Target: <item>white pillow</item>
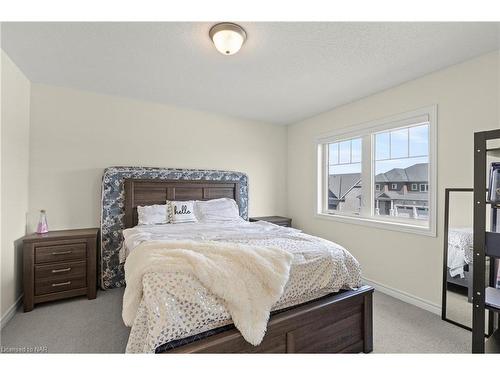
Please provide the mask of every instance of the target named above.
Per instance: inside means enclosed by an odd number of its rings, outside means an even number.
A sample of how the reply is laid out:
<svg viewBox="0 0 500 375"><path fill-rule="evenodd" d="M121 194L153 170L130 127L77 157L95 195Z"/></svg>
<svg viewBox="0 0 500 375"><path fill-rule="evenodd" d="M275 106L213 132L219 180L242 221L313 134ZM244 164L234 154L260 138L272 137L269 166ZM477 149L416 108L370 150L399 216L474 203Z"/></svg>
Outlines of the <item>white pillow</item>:
<svg viewBox="0 0 500 375"><path fill-rule="evenodd" d="M194 201L166 201L169 206L169 211L168 215L170 223L174 224L179 223L183 223L196 222L197 220L194 211Z"/></svg>
<svg viewBox="0 0 500 375"><path fill-rule="evenodd" d="M195 201L195 210L196 216L199 221L209 222L210 221L228 221L241 220L237 203L233 199L227 198L221 198L205 201Z"/></svg>
<svg viewBox="0 0 500 375"><path fill-rule="evenodd" d="M138 218L138 225L144 225L167 224L167 205L152 205L148 206L137 206Z"/></svg>

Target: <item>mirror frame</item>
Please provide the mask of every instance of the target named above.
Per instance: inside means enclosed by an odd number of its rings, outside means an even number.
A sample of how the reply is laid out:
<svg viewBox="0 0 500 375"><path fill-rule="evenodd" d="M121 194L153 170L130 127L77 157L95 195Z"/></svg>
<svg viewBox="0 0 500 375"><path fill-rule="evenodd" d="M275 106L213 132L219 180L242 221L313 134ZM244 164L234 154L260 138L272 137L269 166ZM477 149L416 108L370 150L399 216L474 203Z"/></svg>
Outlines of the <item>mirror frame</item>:
<svg viewBox="0 0 500 375"><path fill-rule="evenodd" d="M444 228L444 232L443 267L442 297L442 301L441 316L442 320L465 329L472 332L472 328L466 325L455 321L447 317L447 277L448 269L447 265L448 253L448 243L449 221L449 207L450 193L455 192L473 192L473 188L445 188L445 207ZM472 313L472 305L471 307L471 315Z"/></svg>

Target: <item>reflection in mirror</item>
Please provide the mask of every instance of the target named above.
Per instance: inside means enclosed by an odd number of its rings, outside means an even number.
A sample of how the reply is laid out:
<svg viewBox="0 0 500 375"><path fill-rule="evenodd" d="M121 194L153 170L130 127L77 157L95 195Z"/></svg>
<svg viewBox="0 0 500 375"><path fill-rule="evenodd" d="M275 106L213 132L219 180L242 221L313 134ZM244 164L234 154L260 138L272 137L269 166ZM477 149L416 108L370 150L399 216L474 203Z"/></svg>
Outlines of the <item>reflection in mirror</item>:
<svg viewBox="0 0 500 375"><path fill-rule="evenodd" d="M471 330L472 324L472 309L471 300L472 296L473 254L473 188L451 188L445 190L444 249L442 312L442 319L466 329ZM488 264L486 270L486 282L489 277Z"/></svg>
<svg viewBox="0 0 500 375"><path fill-rule="evenodd" d="M498 177L496 173L491 176L493 181L490 181L491 168L494 162L497 166L500 161L500 139L495 139L487 141L487 148L489 151L487 154L487 172L488 186L490 184L496 188L492 193L488 192L488 200L496 201L496 197L500 196L500 191L497 187L498 185ZM486 228L490 228L491 231L496 232L500 232L500 224L499 226L500 219L498 216L498 204L493 204L491 205L487 205L487 215ZM494 264L488 267L492 275L490 282L486 284L500 289L500 259L496 259ZM498 318L500 326L500 315Z"/></svg>
<svg viewBox="0 0 500 375"><path fill-rule="evenodd" d="M497 158L496 162L500 156L500 139L492 139L487 141L488 156L493 158Z"/></svg>

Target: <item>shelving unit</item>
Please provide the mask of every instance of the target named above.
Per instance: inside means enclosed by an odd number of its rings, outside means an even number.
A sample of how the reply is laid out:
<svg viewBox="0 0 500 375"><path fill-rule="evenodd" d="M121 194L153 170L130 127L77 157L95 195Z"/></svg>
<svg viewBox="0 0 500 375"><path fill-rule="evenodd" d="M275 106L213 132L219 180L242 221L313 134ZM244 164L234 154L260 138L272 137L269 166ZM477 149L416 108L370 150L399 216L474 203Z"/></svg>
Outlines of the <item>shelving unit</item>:
<svg viewBox="0 0 500 375"><path fill-rule="evenodd" d="M497 313L500 312L500 289L498 289L491 287L487 287L486 289L485 296L485 300L486 308Z"/></svg>
<svg viewBox="0 0 500 375"><path fill-rule="evenodd" d="M500 257L500 233L496 233L497 213L500 208L487 201L487 190L486 186L487 176L487 154L498 149L487 149L487 141L500 139L500 130L488 131L474 133L474 215L473 238L474 255L473 292L472 350L473 353L500 353L500 289L495 289L495 259ZM491 205L491 224L490 232L486 230L486 206ZM486 257L490 257L490 272L489 285L487 286L485 281L486 265ZM485 308L488 312L488 337L485 342Z"/></svg>

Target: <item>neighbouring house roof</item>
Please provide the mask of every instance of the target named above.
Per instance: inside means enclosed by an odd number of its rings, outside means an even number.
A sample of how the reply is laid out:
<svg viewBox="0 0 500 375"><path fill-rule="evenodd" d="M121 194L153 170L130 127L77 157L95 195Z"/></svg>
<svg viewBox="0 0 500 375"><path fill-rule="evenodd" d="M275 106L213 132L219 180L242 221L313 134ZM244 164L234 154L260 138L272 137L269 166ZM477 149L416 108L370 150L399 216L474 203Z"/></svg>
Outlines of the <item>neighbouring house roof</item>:
<svg viewBox="0 0 500 375"><path fill-rule="evenodd" d="M428 201L429 197L428 198L428 193L422 192L411 192L403 193L403 191L389 191L385 192L377 192L375 199L384 200L394 200L417 201Z"/></svg>
<svg viewBox="0 0 500 375"><path fill-rule="evenodd" d="M401 182L428 182L428 163L419 163L406 168L395 168L383 173L378 174L374 177L376 182L388 182L392 183Z"/></svg>
<svg viewBox="0 0 500 375"><path fill-rule="evenodd" d="M428 180L428 163L419 163L421 164L416 164L405 169L408 179L409 182L427 182Z"/></svg>
<svg viewBox="0 0 500 375"><path fill-rule="evenodd" d="M352 174L329 175L329 179L328 184L329 190L334 196L334 198L341 199L354 187L360 184L361 180L361 173L350 173Z"/></svg>

